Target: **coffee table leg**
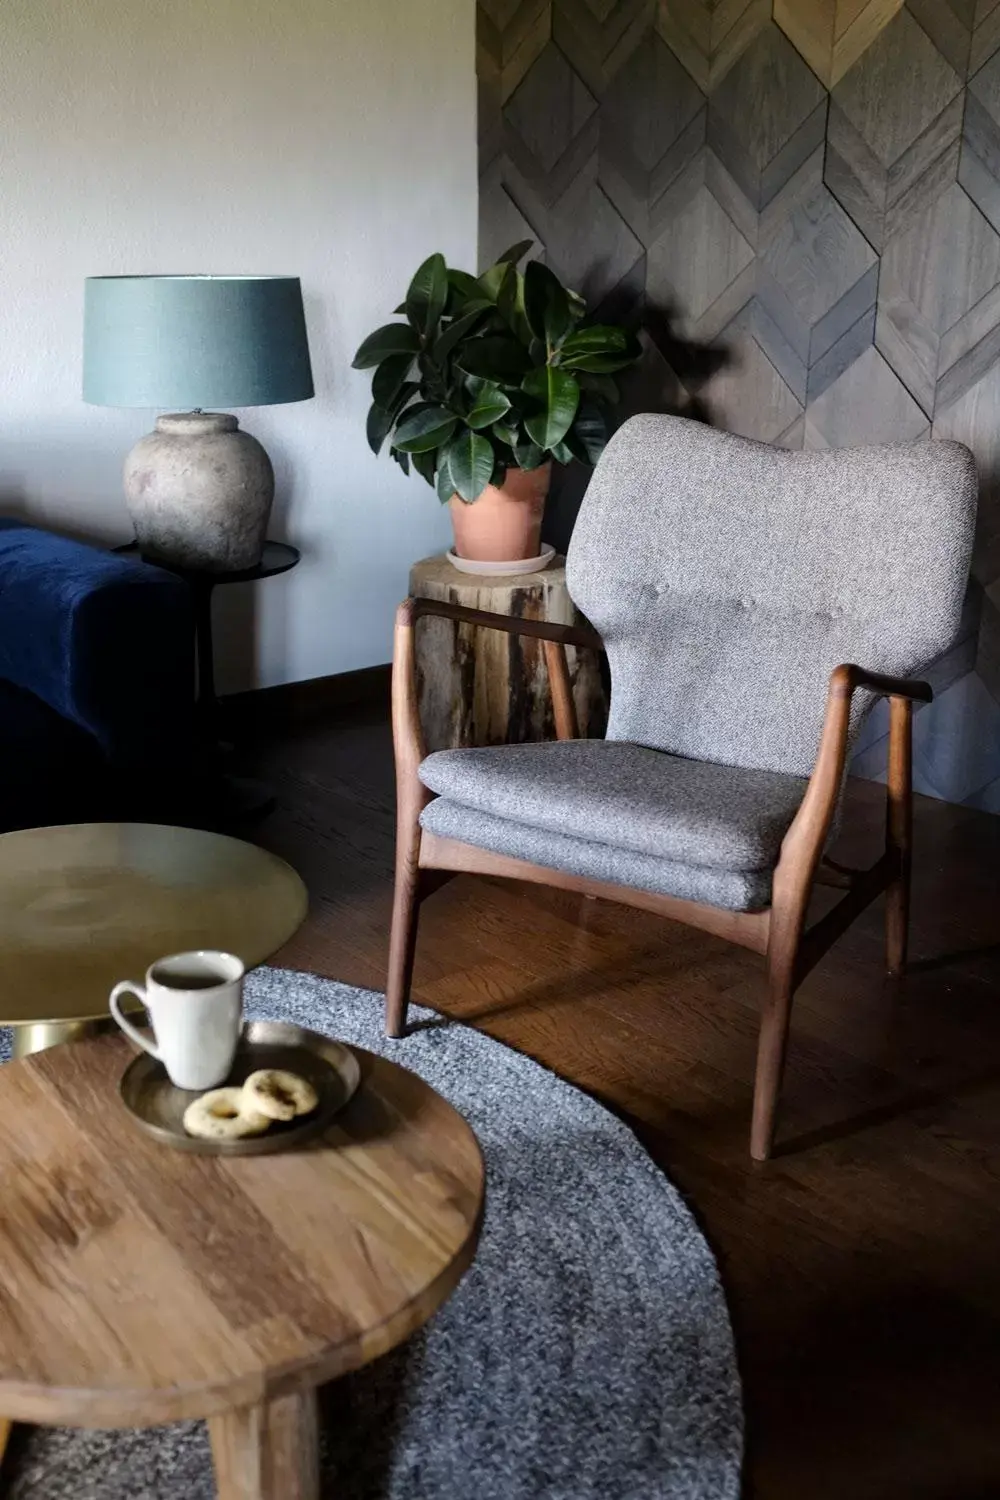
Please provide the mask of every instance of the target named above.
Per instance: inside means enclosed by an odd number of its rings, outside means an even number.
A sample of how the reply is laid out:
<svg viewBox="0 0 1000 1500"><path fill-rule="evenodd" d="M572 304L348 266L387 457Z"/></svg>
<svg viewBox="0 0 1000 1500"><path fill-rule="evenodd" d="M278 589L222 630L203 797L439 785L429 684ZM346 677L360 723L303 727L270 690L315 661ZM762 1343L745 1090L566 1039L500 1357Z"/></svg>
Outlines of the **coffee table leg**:
<svg viewBox="0 0 1000 1500"><path fill-rule="evenodd" d="M253 1407L235 1409L208 1419L219 1500L319 1500L319 1462L316 1393L313 1389Z"/></svg>

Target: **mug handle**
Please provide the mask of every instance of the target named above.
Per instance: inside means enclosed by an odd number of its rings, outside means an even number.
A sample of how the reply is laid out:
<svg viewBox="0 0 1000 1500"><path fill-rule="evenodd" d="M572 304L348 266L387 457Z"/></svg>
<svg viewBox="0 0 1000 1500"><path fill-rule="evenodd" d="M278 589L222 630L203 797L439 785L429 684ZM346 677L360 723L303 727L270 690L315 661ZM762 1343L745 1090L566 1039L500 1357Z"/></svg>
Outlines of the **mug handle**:
<svg viewBox="0 0 1000 1500"><path fill-rule="evenodd" d="M157 1046L145 1036L123 1015L119 1005L119 997L129 993L146 1006L146 995L143 987L130 981L122 981L115 985L110 995L109 1004L110 1011L120 1028L140 1047L157 1060L161 1060L161 1053Z"/></svg>

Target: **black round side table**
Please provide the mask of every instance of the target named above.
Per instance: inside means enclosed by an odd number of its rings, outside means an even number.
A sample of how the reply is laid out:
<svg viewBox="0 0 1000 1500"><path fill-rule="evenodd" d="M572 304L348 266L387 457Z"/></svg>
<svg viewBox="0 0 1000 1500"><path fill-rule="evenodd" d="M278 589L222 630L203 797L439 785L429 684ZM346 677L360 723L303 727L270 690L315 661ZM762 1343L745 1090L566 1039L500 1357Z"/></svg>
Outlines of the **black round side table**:
<svg viewBox="0 0 1000 1500"><path fill-rule="evenodd" d="M220 585L261 580L287 572L297 565L301 556L300 551L290 544L269 540L265 542L261 563L253 568L230 572L193 570L173 565L152 557L144 559L185 579L191 587L194 600L197 660L197 702L204 718L214 723L218 703L215 686L213 634L212 629L212 598L215 587ZM134 541L114 548L115 552L122 555L141 555L139 544Z"/></svg>

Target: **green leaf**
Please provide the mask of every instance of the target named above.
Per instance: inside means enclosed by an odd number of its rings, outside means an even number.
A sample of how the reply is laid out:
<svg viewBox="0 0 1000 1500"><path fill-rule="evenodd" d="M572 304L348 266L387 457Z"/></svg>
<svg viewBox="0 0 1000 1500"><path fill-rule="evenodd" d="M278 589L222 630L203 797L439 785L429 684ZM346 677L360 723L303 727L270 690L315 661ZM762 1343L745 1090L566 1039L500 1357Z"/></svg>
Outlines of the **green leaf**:
<svg viewBox="0 0 1000 1500"><path fill-rule="evenodd" d="M449 277L453 274L462 276L468 284L461 289L457 286L449 284L449 293L445 311L447 317L458 317L475 309L494 309L496 299L487 295L477 279L462 273L449 273Z"/></svg>
<svg viewBox="0 0 1000 1500"><path fill-rule="evenodd" d="M447 504L455 492L455 486L452 479L448 462L447 451L443 450L438 455L438 461L435 482L438 498L442 504Z"/></svg>
<svg viewBox="0 0 1000 1500"><path fill-rule="evenodd" d="M419 474L433 487L435 482L435 474L436 454L434 450L430 450L423 452L411 452L410 460L415 471Z"/></svg>
<svg viewBox="0 0 1000 1500"><path fill-rule="evenodd" d="M444 314L446 318L453 319L462 315L465 310L466 298L453 287L449 285Z"/></svg>
<svg viewBox="0 0 1000 1500"><path fill-rule="evenodd" d="M556 367L547 366L530 372L522 381L522 390L542 404L542 410L524 418L524 425L529 437L543 449L550 450L563 439L570 427L576 414L580 398L580 388L574 378Z"/></svg>
<svg viewBox="0 0 1000 1500"><path fill-rule="evenodd" d="M574 323L578 322L586 315L586 301L580 294L573 290L567 288L567 295L570 305L571 318Z"/></svg>
<svg viewBox="0 0 1000 1500"><path fill-rule="evenodd" d="M407 408L405 415L409 418L439 405L440 403L423 400ZM395 406L397 419L414 391L419 392L421 387L415 382L409 384L407 388L410 394L404 399L397 399Z"/></svg>
<svg viewBox="0 0 1000 1500"><path fill-rule="evenodd" d="M417 361L420 378L420 389L422 398L429 403L438 404L449 404L450 393L445 370L440 367L431 355L425 351L419 355Z"/></svg>
<svg viewBox="0 0 1000 1500"><path fill-rule="evenodd" d="M411 325L425 340L433 336L445 308L448 295L448 280L447 267L443 256L438 253L430 256L418 269L411 282L406 295L406 312Z"/></svg>
<svg viewBox="0 0 1000 1500"><path fill-rule="evenodd" d="M620 392L617 383L608 375L588 373L582 373L577 377L582 391L590 393L595 400L604 402L610 405L617 405L620 400Z"/></svg>
<svg viewBox="0 0 1000 1500"><path fill-rule="evenodd" d="M524 349L512 338L505 336L478 336L469 340L456 357L456 362L462 370L469 374L480 376L502 385L509 384L520 385L529 367L528 357Z"/></svg>
<svg viewBox="0 0 1000 1500"><path fill-rule="evenodd" d="M415 331L408 324L395 323L382 326L365 339L357 351L352 362L352 368L360 370L375 367L391 356L407 353L413 355L419 350L419 339Z"/></svg>
<svg viewBox="0 0 1000 1500"><path fill-rule="evenodd" d="M500 286L507 272L507 264L497 263L481 274L478 280L480 294L486 296L495 305Z"/></svg>
<svg viewBox="0 0 1000 1500"><path fill-rule="evenodd" d="M479 433L463 430L453 439L446 450L448 467L455 490L465 501L472 502L479 496L490 481L495 461L493 449L489 441Z"/></svg>
<svg viewBox="0 0 1000 1500"><path fill-rule="evenodd" d="M489 426L504 416L511 409L511 402L497 385L484 381L475 397L474 404L465 418L466 425L475 430L479 430Z"/></svg>
<svg viewBox="0 0 1000 1500"><path fill-rule="evenodd" d="M575 455L572 449L567 442L563 441L556 444L551 448L551 454L553 459L559 463L566 464L573 462Z"/></svg>
<svg viewBox="0 0 1000 1500"><path fill-rule="evenodd" d="M374 453L379 453L387 435L401 412L418 389L417 382L405 383L398 388L389 404L384 407L375 402L369 410L366 427L369 445Z"/></svg>
<svg viewBox="0 0 1000 1500"><path fill-rule="evenodd" d="M534 340L525 314L524 297L524 277L511 268L512 274L505 279L498 295L497 310L498 318L526 349L538 341ZM540 353L534 363L544 363L546 356L545 345L539 345Z"/></svg>
<svg viewBox="0 0 1000 1500"><path fill-rule="evenodd" d="M563 362L563 367L577 372L612 374L619 372L635 362L636 355L602 355L594 354L578 356Z"/></svg>
<svg viewBox="0 0 1000 1500"><path fill-rule="evenodd" d="M366 430L368 444L374 454L378 455L393 424L394 420L393 413L373 403L368 412Z"/></svg>
<svg viewBox="0 0 1000 1500"><path fill-rule="evenodd" d="M375 403L387 410L391 410L394 401L405 382L413 362L413 356L408 353L390 356L381 362L375 371L372 381L372 396Z"/></svg>
<svg viewBox="0 0 1000 1500"><path fill-rule="evenodd" d="M534 242L530 238L515 243L497 258L496 264L509 264L516 265L532 247Z"/></svg>
<svg viewBox="0 0 1000 1500"><path fill-rule="evenodd" d="M390 409L397 419L420 389L418 381L408 381L401 386L393 400Z"/></svg>
<svg viewBox="0 0 1000 1500"><path fill-rule="evenodd" d="M597 327L578 330L564 341L558 355L560 365L565 368L599 374L610 374L623 369L634 363L641 356L642 347L638 339L626 330ZM613 332L618 336L613 347L598 347L598 336L605 336Z"/></svg>
<svg viewBox="0 0 1000 1500"><path fill-rule="evenodd" d="M423 405L406 414L400 422L393 436L393 447L406 452L418 453L437 448L451 437L457 424L457 417L442 406Z"/></svg>
<svg viewBox="0 0 1000 1500"><path fill-rule="evenodd" d="M462 310L463 314L468 312L477 311L496 313L495 303L490 299L481 295L477 297L469 299L464 305Z"/></svg>
<svg viewBox="0 0 1000 1500"><path fill-rule="evenodd" d="M604 416L600 408L593 399L582 398L577 413L567 437L567 441L572 448L576 457L592 466L596 465L607 443L607 429Z"/></svg>
<svg viewBox="0 0 1000 1500"><path fill-rule="evenodd" d="M532 261L526 266L524 274L524 300L526 317L532 333L550 345L556 345L568 333L573 321L568 294L554 273L538 261Z"/></svg>
<svg viewBox="0 0 1000 1500"><path fill-rule="evenodd" d="M528 470L538 468L545 460L546 456L542 449L537 444L529 442L527 443L517 443L513 445L513 452L518 467Z"/></svg>
<svg viewBox="0 0 1000 1500"><path fill-rule="evenodd" d="M519 428L518 424L500 421L495 421L492 430L494 436L500 441L513 449L520 440Z"/></svg>
<svg viewBox="0 0 1000 1500"><path fill-rule="evenodd" d="M448 269L447 276L449 286L465 300L481 295L481 290L478 279L469 273L456 269Z"/></svg>
<svg viewBox="0 0 1000 1500"><path fill-rule="evenodd" d="M581 328L568 335L560 347L560 362L566 363L572 355L583 354L626 354L634 341L624 328L611 325L592 325L585 328Z"/></svg>
<svg viewBox="0 0 1000 1500"><path fill-rule="evenodd" d="M481 322L484 312L490 308L490 303L482 307L473 309L454 319L440 334L431 349L431 354L437 364L442 364L444 360L476 327Z"/></svg>
<svg viewBox="0 0 1000 1500"><path fill-rule="evenodd" d="M391 448L392 457L402 470L404 474L408 475L410 466L408 455L404 452L397 451L395 448Z"/></svg>
<svg viewBox="0 0 1000 1500"><path fill-rule="evenodd" d="M497 311L506 324L513 329L513 323L516 313L519 289L521 278L515 267L511 264L506 264L505 273L499 285L497 296Z"/></svg>

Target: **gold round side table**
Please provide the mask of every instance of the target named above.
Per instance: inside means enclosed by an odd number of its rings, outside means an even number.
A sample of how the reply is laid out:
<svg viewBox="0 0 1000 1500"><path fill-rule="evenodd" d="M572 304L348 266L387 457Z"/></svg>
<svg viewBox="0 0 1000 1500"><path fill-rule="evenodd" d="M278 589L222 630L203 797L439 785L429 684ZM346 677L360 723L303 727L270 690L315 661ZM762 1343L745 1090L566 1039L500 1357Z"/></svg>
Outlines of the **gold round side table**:
<svg viewBox="0 0 1000 1500"><path fill-rule="evenodd" d="M107 1016L111 985L123 978L141 979L151 961L171 952L207 947L235 952L250 969L271 955L296 932L307 911L306 889L295 871L276 856L239 840L199 830L158 825L108 823L28 829L0 835L0 1023L15 1027L14 1056L23 1056L94 1031Z"/></svg>

